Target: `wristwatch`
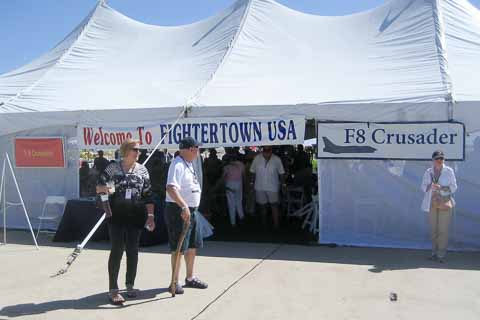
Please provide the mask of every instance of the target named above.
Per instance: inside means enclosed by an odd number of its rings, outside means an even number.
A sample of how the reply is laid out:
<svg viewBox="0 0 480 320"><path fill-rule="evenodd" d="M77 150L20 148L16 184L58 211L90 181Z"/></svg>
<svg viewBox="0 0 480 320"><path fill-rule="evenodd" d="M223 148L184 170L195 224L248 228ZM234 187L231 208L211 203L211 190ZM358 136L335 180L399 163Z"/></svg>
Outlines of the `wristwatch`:
<svg viewBox="0 0 480 320"><path fill-rule="evenodd" d="M148 217L154 217L154 214L148 214Z"/></svg>
<svg viewBox="0 0 480 320"><path fill-rule="evenodd" d="M184 211L189 207L185 206L183 207L181 207L181 211L183 212Z"/></svg>

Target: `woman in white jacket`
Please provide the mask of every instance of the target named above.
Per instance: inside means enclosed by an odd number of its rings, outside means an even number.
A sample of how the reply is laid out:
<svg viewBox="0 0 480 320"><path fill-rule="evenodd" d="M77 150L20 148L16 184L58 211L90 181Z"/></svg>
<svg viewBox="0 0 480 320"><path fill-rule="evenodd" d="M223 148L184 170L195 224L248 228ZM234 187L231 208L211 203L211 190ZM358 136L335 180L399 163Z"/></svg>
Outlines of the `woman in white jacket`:
<svg viewBox="0 0 480 320"><path fill-rule="evenodd" d="M457 189L457 185L455 175L453 169L444 164L445 157L443 152L439 150L432 153L433 166L427 169L423 177L422 188L425 194L422 204L422 210L429 213L429 219L431 227L432 251L430 259L443 262L447 251L448 243L448 236L449 226L452 215L452 210L455 205L452 195Z"/></svg>

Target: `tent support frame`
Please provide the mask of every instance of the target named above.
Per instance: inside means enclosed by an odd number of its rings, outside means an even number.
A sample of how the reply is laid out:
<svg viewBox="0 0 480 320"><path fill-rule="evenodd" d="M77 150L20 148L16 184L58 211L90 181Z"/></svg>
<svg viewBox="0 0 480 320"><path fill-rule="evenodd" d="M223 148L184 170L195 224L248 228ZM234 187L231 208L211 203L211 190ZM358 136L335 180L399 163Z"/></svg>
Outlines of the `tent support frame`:
<svg viewBox="0 0 480 320"><path fill-rule="evenodd" d="M39 249L37 241L34 234L33 230L26 207L18 184L14 170L7 152L5 153L5 157L3 162L2 175L0 189L0 200L3 205L3 223L4 243L2 244L7 244L6 235L6 219L7 211L8 207L15 206L22 206L34 243L37 249ZM6 173L7 167L6 169L7 163L9 168L17 191L21 203L11 203L7 202L6 197Z"/></svg>

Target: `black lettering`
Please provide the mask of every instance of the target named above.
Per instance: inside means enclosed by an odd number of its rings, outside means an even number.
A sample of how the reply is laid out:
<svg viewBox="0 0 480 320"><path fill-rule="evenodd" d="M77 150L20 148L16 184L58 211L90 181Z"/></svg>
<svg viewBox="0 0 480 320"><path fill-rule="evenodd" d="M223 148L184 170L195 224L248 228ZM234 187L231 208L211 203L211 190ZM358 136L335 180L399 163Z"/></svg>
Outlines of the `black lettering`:
<svg viewBox="0 0 480 320"><path fill-rule="evenodd" d="M454 137L456 137L459 135L456 133L452 134L450 134L450 143L448 144L454 144Z"/></svg>
<svg viewBox="0 0 480 320"><path fill-rule="evenodd" d="M346 133L346 136L345 143L349 144L350 142L350 138L355 138L354 132L355 134L355 129L345 129ZM353 131L353 134L348 133L351 131Z"/></svg>
<svg viewBox="0 0 480 320"><path fill-rule="evenodd" d="M434 128L432 133L427 136L427 143L430 144L437 144L437 130L438 129Z"/></svg>
<svg viewBox="0 0 480 320"><path fill-rule="evenodd" d="M406 140L405 134L396 134L397 145L398 144L405 144L405 140Z"/></svg>
<svg viewBox="0 0 480 320"><path fill-rule="evenodd" d="M374 143L379 144L384 144L385 142L384 136L383 139L384 140L377 140L377 132L381 132L381 133L385 134L385 130L383 129L377 129L372 132L372 139Z"/></svg>
<svg viewBox="0 0 480 320"><path fill-rule="evenodd" d="M448 142L448 137L449 135L444 133L440 135L438 141L439 139L439 143L442 144L447 144Z"/></svg>
<svg viewBox="0 0 480 320"><path fill-rule="evenodd" d="M418 144L425 144L425 138L423 134L419 134L417 137L416 142Z"/></svg>
<svg viewBox="0 0 480 320"><path fill-rule="evenodd" d="M365 131L364 129L360 129L358 130L357 131L357 136L356 141L358 144L362 144L364 143L366 139L365 138Z"/></svg>
<svg viewBox="0 0 480 320"><path fill-rule="evenodd" d="M387 135L387 144L392 144L391 139L396 135L391 133L390 133L388 134Z"/></svg>
<svg viewBox="0 0 480 320"><path fill-rule="evenodd" d="M415 144L415 134L409 134L408 137L408 144Z"/></svg>

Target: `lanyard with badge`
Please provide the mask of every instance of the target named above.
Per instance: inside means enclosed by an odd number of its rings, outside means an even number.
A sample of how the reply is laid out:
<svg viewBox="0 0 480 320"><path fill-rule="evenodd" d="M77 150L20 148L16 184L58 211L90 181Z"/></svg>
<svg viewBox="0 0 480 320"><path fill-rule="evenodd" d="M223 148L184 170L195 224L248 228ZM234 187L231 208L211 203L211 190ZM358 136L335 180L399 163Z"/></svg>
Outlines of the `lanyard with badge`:
<svg viewBox="0 0 480 320"><path fill-rule="evenodd" d="M193 177L193 183L199 186L199 181L198 181L196 172L194 168L193 169L193 165L190 167L187 161L182 157L181 158L188 170L192 173ZM201 191L200 190L192 190L192 193L196 193Z"/></svg>
<svg viewBox="0 0 480 320"><path fill-rule="evenodd" d="M130 186L130 180L128 179L128 175L134 174L133 173L136 166L136 162L125 174L125 172L121 163L120 162L120 167L127 183L127 188L125 191L125 199L127 200L131 200L132 196L132 189Z"/></svg>

